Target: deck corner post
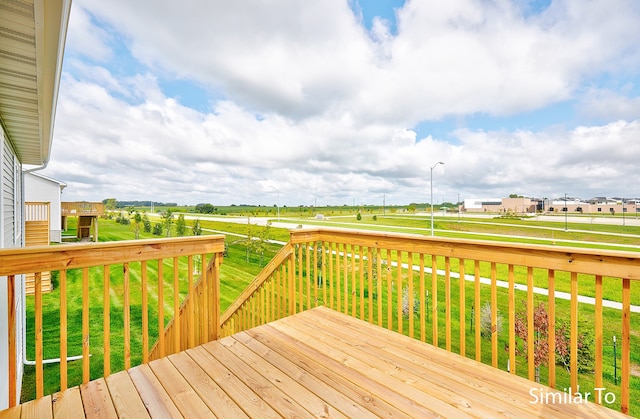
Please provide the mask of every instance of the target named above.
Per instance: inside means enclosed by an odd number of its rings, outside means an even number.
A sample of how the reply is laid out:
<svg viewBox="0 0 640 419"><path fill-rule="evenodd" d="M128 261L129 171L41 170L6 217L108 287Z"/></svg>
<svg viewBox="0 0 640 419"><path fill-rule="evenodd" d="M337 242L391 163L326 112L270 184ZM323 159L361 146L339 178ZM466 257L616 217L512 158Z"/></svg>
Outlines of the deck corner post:
<svg viewBox="0 0 640 419"><path fill-rule="evenodd" d="M209 278L209 282L211 287L211 302L210 306L211 310L211 314L209 320L210 340L217 340L220 335L220 330L221 326L220 321L221 314L220 305L220 267L222 254L215 254L212 262L209 266L209 271L207 274Z"/></svg>

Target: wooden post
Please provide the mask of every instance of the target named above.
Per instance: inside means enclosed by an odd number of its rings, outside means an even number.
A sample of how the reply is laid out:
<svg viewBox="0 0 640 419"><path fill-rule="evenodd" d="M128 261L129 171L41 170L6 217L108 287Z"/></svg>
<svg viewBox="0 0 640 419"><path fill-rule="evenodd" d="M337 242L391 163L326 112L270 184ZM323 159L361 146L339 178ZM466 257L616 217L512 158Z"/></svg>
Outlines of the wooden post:
<svg viewBox="0 0 640 419"><path fill-rule="evenodd" d="M110 346L110 265L104 265L103 272L103 337L104 341L103 345L104 349L103 362L103 374L106 379L110 374L110 357L111 353Z"/></svg>
<svg viewBox="0 0 640 419"><path fill-rule="evenodd" d="M90 378L90 372L89 329L89 271L87 267L82 269L82 348L83 364L82 368L83 384L88 383Z"/></svg>
<svg viewBox="0 0 640 419"><path fill-rule="evenodd" d="M17 403L17 374L16 321L16 309L15 286L15 275L11 275L7 277L8 314L8 367L9 403L9 407L14 407Z"/></svg>
<svg viewBox="0 0 640 419"><path fill-rule="evenodd" d="M220 335L220 317L221 313L220 306L220 265L222 256L216 253L213 257L213 262L210 266L209 276L211 283L211 301L212 311L210 321L213 331L211 336L212 340L217 340Z"/></svg>
<svg viewBox="0 0 640 419"><path fill-rule="evenodd" d="M629 414L630 386L630 372L631 368L630 349L630 337L631 333L630 318L631 311L630 308L631 304L630 279L626 278L622 278L622 331L621 360L622 373L621 376L621 412L625 414Z"/></svg>
<svg viewBox="0 0 640 419"><path fill-rule="evenodd" d="M67 363L67 334L68 336L67 327L67 270L61 270L60 273L60 388L62 392L67 389L68 385L67 370L68 372Z"/></svg>
<svg viewBox="0 0 640 419"><path fill-rule="evenodd" d="M43 338L42 334L43 330L42 305L42 297L41 272L37 272L34 274L35 298L35 340L36 350L35 354L36 360L36 398L40 398L44 396L43 356Z"/></svg>

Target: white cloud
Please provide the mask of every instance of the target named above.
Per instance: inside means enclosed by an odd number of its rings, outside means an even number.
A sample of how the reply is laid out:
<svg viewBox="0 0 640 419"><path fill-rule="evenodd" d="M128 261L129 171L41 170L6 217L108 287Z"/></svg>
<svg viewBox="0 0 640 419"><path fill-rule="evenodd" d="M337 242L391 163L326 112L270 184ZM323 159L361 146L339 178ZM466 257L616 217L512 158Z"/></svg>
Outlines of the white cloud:
<svg viewBox="0 0 640 419"><path fill-rule="evenodd" d="M625 91L631 90L632 86L628 85L623 87L620 91L593 88L589 89L581 99L579 105L579 110L584 116L608 120L624 119L631 120L640 116L640 97L629 96Z"/></svg>
<svg viewBox="0 0 640 419"><path fill-rule="evenodd" d="M312 196L335 202L394 196L397 202L427 201L430 166L441 160L447 164L435 170L434 192L451 200L464 195L533 194L607 194L620 185L620 176L639 175L632 161L638 130L638 101L609 90L585 87L603 73L623 80L638 76L640 27L640 6L631 1L592 2L556 1L540 15L527 15L511 1L410 1L397 13L397 36L390 33L388 23L377 19L368 33L345 1L299 2L283 0L271 2L124 1L94 2L74 1L75 22L68 30L73 59L68 59L60 94L54 154L47 173L69 183L66 193L99 200L112 195L120 199L152 198L191 203L272 203L276 185L285 204L308 203ZM421 121L469 115L512 115L580 97L582 107L601 119L572 130L553 128L526 131L458 130L451 133L454 143L432 136L420 139L411 128ZM157 82L160 77L192 80L224 95L206 112L198 112L165 95ZM145 72L122 77L114 70L117 56L108 48L114 38L125 41ZM119 32L108 34L104 28L113 28ZM92 64L81 61L83 56L91 58Z"/></svg>

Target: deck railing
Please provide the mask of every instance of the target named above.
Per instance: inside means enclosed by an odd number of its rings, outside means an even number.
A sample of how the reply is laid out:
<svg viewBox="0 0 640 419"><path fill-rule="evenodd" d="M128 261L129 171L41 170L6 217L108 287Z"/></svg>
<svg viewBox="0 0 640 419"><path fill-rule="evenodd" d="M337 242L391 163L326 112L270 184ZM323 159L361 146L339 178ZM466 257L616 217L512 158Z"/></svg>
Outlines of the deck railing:
<svg viewBox="0 0 640 419"><path fill-rule="evenodd" d="M640 378L631 375L631 356L637 365L640 358L637 351L632 355L631 347L640 348L639 330L631 331L632 294L636 305L640 301L637 283L640 278L640 255L636 253L446 239L408 235L314 229L292 231L290 241L239 298L221 317L221 335L226 336L321 304L367 321L529 378L571 394L590 392L589 399L629 413L630 388L640 388ZM615 359L610 359L612 336L617 336ZM543 325L536 324L539 304L543 304Z"/></svg>
<svg viewBox="0 0 640 419"><path fill-rule="evenodd" d="M29 329L34 329L33 347L27 347L23 357L34 356L35 379L35 397L42 397L45 393L45 371L59 378L59 386L50 392L87 382L92 378L109 376L112 368L123 369L215 339L218 328L212 327L219 315L216 290L224 246L224 236L142 240L56 246L44 246L0 250L0 277L6 277L9 300L8 306L9 354L9 406L16 405L18 355L16 321L20 315L15 293L16 283L22 274L33 274L36 282L34 302L27 302L27 310L32 310L34 322ZM39 283L43 272L50 272L55 278L56 290L47 296L47 306L43 306L43 297ZM80 300L81 310L71 313L68 308L70 299ZM55 359L55 369L50 371L45 355ZM203 274L194 274L194 259L198 260ZM122 322L117 328L118 334L112 334L111 323ZM79 360L68 361L71 351L80 351L75 354ZM93 354L102 367L91 359ZM157 340L154 348L149 345Z"/></svg>
<svg viewBox="0 0 640 419"><path fill-rule="evenodd" d="M224 313L220 314L220 264L224 249L223 236L150 240L0 250L0 276L6 276L9 292L10 403L16 404L16 303L13 291L18 274L52 272L59 296L59 307L44 307L42 294L36 293L33 305L36 397L44 395L45 359L51 348L43 346L44 334L59 334L59 386L62 390L70 384L67 356L81 350L81 373L80 382L111 373L112 368L125 368L317 306L323 305L395 331L546 384L569 393L590 392L592 402L600 387L600 404L610 404L629 414L640 380L630 372L640 361L640 355L630 349L640 347L637 306L640 301L640 254L624 252L460 240L408 235L321 229L291 231L291 239L240 296ZM544 303L548 327L539 340L536 305ZM43 331L43 313L58 313L59 328ZM82 308L78 313L69 313L66 302L72 298L80 299ZM586 345L592 349L593 365L583 366ZM113 321L123 322L123 334L109 333ZM617 336L615 358L611 358L611 337ZM540 359L540 347L548 348L544 359ZM563 352L563 363L558 363L557 351ZM101 361L97 368L91 354ZM591 335L593 344L581 337ZM72 285L80 292L69 294Z"/></svg>

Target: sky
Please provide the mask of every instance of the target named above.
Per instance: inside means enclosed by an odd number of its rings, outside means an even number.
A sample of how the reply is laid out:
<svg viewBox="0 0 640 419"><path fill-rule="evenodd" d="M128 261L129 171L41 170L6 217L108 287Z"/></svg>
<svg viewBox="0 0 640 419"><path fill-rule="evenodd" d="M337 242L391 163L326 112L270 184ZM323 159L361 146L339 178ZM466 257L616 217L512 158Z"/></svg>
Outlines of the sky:
<svg viewBox="0 0 640 419"><path fill-rule="evenodd" d="M199 203L273 205L397 205L430 202L432 186L434 203L517 194L532 197L640 197L640 2L633 0L328 0L312 2L297 0L184 0L73 0L68 30L50 163L42 173L66 183L63 201L150 200L190 205Z"/></svg>

